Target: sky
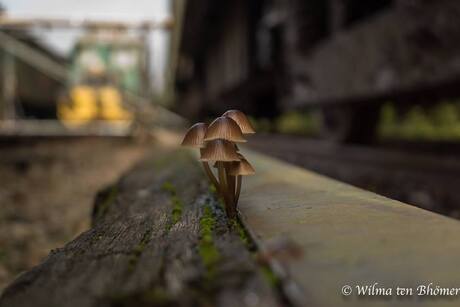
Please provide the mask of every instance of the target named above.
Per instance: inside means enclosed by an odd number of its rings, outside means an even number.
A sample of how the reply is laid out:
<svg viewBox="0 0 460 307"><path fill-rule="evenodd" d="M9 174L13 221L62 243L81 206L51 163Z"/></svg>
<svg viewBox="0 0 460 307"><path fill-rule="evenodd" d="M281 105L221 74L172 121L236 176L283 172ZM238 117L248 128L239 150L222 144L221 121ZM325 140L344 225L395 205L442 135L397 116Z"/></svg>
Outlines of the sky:
<svg viewBox="0 0 460 307"><path fill-rule="evenodd" d="M0 3L6 8L8 16L15 17L43 17L80 19L115 20L119 20L133 22L143 20L161 20L169 16L169 0L0 0ZM158 89L162 88L164 80L163 80L166 58L166 48L168 41L168 35L160 31L155 31L150 35L149 40L151 51L151 69L154 85ZM43 30L36 34L53 48L62 53L69 52L81 32L77 30L64 30Z"/></svg>

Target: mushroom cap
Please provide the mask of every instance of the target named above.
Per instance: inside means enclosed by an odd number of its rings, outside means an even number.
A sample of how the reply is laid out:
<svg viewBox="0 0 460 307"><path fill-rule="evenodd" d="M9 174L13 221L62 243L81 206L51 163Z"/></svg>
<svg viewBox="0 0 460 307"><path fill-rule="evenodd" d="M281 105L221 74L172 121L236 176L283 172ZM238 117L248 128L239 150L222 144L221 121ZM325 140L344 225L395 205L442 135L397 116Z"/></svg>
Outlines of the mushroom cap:
<svg viewBox="0 0 460 307"><path fill-rule="evenodd" d="M183 140L181 143L182 146L198 147L201 148L205 147L204 138L205 135L207 130L207 124L203 123L200 122L195 124L189 128L185 135Z"/></svg>
<svg viewBox="0 0 460 307"><path fill-rule="evenodd" d="M238 149L234 143L236 151L236 155L238 156L239 160L243 160L242 159L246 160L243 155L238 152ZM220 166L217 164L217 160L212 166L212 167L217 168ZM234 161L232 162L236 162L238 161Z"/></svg>
<svg viewBox="0 0 460 307"><path fill-rule="evenodd" d="M243 134L253 134L256 132L255 131L252 125L246 115L242 112L238 110L230 110L225 112L222 116L231 118L237 123L241 130Z"/></svg>
<svg viewBox="0 0 460 307"><path fill-rule="evenodd" d="M233 142L246 142L243 136L241 129L235 121L229 117L223 117L223 116L215 119L209 126L206 132L204 139L205 141L209 141L217 139L221 139Z"/></svg>
<svg viewBox="0 0 460 307"><path fill-rule="evenodd" d="M201 156L200 161L221 161L225 162L234 161L239 161L239 158L235 149L232 143L226 140L218 139L207 142L205 147L200 150Z"/></svg>
<svg viewBox="0 0 460 307"><path fill-rule="evenodd" d="M253 175L255 174L255 170L251 164L243 157L240 161L232 162L229 169L229 174L233 176L244 176Z"/></svg>

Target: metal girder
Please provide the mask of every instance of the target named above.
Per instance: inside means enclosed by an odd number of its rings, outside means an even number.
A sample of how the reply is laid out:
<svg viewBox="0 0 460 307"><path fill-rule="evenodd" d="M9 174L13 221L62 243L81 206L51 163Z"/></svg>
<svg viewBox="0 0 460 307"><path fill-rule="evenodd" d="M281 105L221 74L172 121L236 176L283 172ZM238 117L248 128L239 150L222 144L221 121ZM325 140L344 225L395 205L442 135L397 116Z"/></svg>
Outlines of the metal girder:
<svg viewBox="0 0 460 307"><path fill-rule="evenodd" d="M4 50L8 53L13 55L17 58L26 63L37 69L49 77L59 82L65 82L67 75L67 68L51 59L46 55L9 35L4 32L0 31L0 48Z"/></svg>
<svg viewBox="0 0 460 307"><path fill-rule="evenodd" d="M25 29L33 27L44 28L57 28L66 29L80 28L103 29L135 29L146 30L171 29L174 25L174 19L170 18L166 18L158 21L146 20L138 22L114 21L83 19L46 18L13 18L5 16L6 17L0 17L0 29Z"/></svg>

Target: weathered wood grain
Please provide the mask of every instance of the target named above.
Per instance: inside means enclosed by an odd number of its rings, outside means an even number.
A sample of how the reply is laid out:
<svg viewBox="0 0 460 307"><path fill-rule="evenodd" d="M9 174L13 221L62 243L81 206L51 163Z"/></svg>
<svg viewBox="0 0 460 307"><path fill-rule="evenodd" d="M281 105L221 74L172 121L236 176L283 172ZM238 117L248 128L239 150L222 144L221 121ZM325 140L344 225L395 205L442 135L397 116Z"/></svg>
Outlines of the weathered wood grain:
<svg viewBox="0 0 460 307"><path fill-rule="evenodd" d="M159 152L151 159L134 168L116 184L99 193L96 199L93 215L93 227L60 249L52 251L44 262L30 271L23 274L5 290L0 300L0 307L25 306L195 306L271 306L279 304L276 292L263 277L260 269L240 236L241 232L237 223L228 221L220 204L209 190L209 186L193 157L187 151Z"/></svg>

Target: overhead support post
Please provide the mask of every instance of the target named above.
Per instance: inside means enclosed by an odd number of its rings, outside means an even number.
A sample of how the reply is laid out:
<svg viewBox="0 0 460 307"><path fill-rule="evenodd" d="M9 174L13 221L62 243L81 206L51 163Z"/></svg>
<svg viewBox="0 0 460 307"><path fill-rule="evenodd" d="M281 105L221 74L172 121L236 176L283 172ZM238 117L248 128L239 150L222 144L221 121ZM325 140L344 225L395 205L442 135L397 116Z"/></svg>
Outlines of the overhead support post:
<svg viewBox="0 0 460 307"><path fill-rule="evenodd" d="M3 52L1 57L2 65L1 64L2 72L1 70L2 75L1 79L2 83L2 87L0 107L0 119L16 119L16 112L15 103L17 88L17 83L15 63L15 59L13 55L7 52Z"/></svg>

